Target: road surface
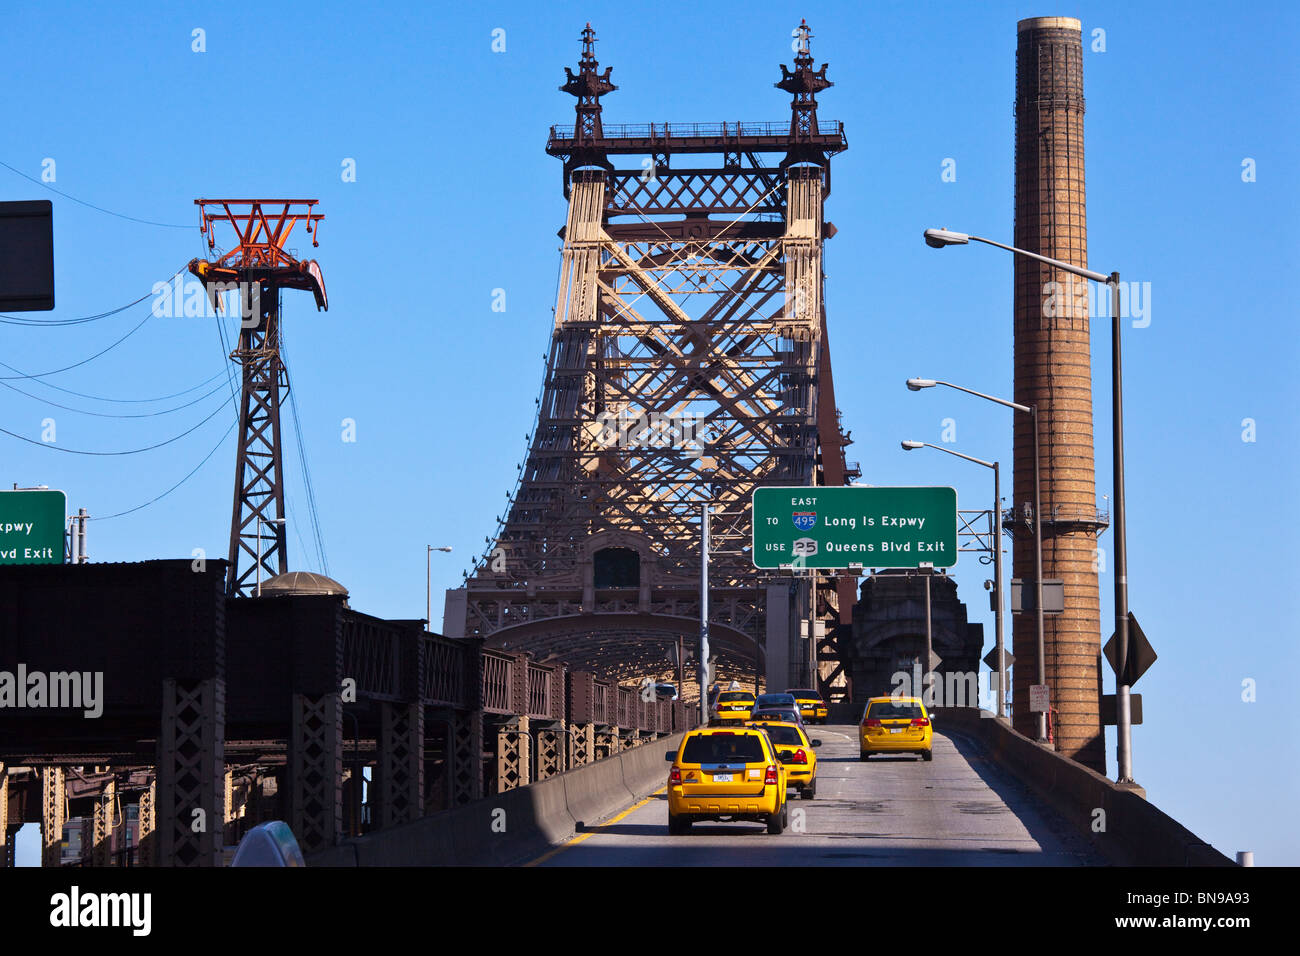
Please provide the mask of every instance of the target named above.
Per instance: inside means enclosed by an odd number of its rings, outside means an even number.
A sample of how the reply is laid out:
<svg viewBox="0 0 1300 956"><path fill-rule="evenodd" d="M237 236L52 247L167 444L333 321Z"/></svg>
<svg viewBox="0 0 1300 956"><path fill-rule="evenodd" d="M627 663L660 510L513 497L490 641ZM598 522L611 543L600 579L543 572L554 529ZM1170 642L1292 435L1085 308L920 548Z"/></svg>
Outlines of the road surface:
<svg viewBox="0 0 1300 956"><path fill-rule="evenodd" d="M779 836L768 835L759 823L696 823L688 835L668 836L666 795L661 791L544 855L529 865L556 866L835 866L1068 866L1105 864L1084 840L983 754L978 745L960 736L934 735L934 759L927 763L912 755L874 756L866 764L859 761L855 726L808 726L808 737L820 738L817 797L810 802L789 794L790 827Z"/></svg>

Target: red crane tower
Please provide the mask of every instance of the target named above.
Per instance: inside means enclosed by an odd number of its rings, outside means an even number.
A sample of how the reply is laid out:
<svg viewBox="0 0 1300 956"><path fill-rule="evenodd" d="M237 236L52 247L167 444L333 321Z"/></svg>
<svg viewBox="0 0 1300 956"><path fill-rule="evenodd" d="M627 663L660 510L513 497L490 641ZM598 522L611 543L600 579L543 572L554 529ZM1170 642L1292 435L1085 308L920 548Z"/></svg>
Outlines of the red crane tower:
<svg viewBox="0 0 1300 956"><path fill-rule="evenodd" d="M207 237L209 249L216 251L215 223L226 222L234 229L239 244L211 261L194 259L188 270L203 281L216 308L222 293L237 290L243 311L238 346L230 356L242 369L241 407L226 590L229 595L252 596L264 570L274 566L276 574L287 570L283 473L280 433L280 404L288 384L280 354L280 289L288 288L312 291L319 311L328 308L322 273L316 260L298 260L286 247L296 225L304 221L313 246L318 246L318 223L325 217L313 211L319 200L198 199L201 233Z"/></svg>

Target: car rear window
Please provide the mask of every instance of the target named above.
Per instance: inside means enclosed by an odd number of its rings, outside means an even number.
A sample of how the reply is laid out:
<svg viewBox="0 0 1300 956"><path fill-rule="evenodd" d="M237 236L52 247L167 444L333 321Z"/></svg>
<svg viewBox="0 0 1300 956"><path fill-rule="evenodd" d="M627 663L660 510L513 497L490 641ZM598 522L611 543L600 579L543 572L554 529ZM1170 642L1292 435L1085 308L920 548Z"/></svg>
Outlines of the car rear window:
<svg viewBox="0 0 1300 956"><path fill-rule="evenodd" d="M921 706L913 702L890 701L872 702L869 706L867 715L868 719L918 719L923 716Z"/></svg>
<svg viewBox="0 0 1300 956"><path fill-rule="evenodd" d="M758 706L770 706L793 705L795 702L790 694L766 694L758 696L757 701Z"/></svg>
<svg viewBox="0 0 1300 956"><path fill-rule="evenodd" d="M765 729L769 737L774 744L795 746L802 747L806 745L802 735L796 727L773 726L769 725Z"/></svg>
<svg viewBox="0 0 1300 956"><path fill-rule="evenodd" d="M796 689L786 692L789 694L797 698L814 699L820 699L820 693L816 691L807 689Z"/></svg>
<svg viewBox="0 0 1300 956"><path fill-rule="evenodd" d="M756 734L711 734L694 736L687 740L680 759L684 763L752 763L763 762L766 758L763 750L761 738Z"/></svg>
<svg viewBox="0 0 1300 956"><path fill-rule="evenodd" d="M752 713L751 719L756 720L765 718L772 719L772 718L794 722L796 717L796 712L793 708L787 707L780 708L766 708L760 709L756 708Z"/></svg>
<svg viewBox="0 0 1300 956"><path fill-rule="evenodd" d="M753 695L747 692L725 692L720 695L719 701L723 702L746 701L753 701Z"/></svg>

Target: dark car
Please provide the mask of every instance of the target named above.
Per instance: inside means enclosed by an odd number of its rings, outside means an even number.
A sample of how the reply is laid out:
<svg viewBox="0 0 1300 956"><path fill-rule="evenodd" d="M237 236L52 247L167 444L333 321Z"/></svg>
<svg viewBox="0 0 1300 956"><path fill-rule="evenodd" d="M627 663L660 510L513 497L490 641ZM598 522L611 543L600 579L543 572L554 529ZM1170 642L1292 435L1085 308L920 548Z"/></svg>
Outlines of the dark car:
<svg viewBox="0 0 1300 956"><path fill-rule="evenodd" d="M761 707L756 704L752 710L749 720L753 722L762 721L775 721L795 723L802 727L804 723L796 706L789 705Z"/></svg>

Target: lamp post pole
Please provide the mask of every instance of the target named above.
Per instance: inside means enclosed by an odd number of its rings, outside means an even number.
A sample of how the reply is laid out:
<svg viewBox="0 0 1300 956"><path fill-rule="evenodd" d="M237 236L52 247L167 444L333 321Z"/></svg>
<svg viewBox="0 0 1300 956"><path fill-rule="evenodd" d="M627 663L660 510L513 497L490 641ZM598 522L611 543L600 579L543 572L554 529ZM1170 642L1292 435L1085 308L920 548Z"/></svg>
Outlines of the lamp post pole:
<svg viewBox="0 0 1300 956"><path fill-rule="evenodd" d="M436 547L432 546L426 546L426 630L429 630L429 625L431 622L431 556L433 551L449 552L453 549L449 546Z"/></svg>
<svg viewBox="0 0 1300 956"><path fill-rule="evenodd" d="M915 441L902 441L903 450L911 451L923 447L931 448L992 469L994 474L994 498L992 519L994 536L992 544L996 593L995 606L996 653L998 663L997 716L1005 717L1005 697L1006 675L1003 615L1003 584L1001 550L1002 531L1000 487L1000 466L998 461L990 462L930 443ZM928 591L927 593L927 634L929 627Z"/></svg>
<svg viewBox="0 0 1300 956"><path fill-rule="evenodd" d="M1113 483L1112 530L1115 553L1115 579L1114 584L1115 628L1117 655L1116 684L1118 783L1132 783L1130 686L1127 682L1129 643L1124 471L1121 335L1120 310L1120 273L1116 271L1107 275L986 238L942 229L928 229L923 233L927 245L936 248L978 241L1109 286L1111 302L1112 392L1112 451ZM1040 621L1042 612L1041 592L1038 597ZM1035 421L1035 439L1037 443L1038 429ZM1041 565L1038 574L1041 586Z"/></svg>
<svg viewBox="0 0 1300 956"><path fill-rule="evenodd" d="M1041 464L1037 404L1025 405L993 396L945 381L914 378L907 381L907 387L914 391L941 385L999 404L1030 415L1034 434L1034 449L1035 589L1037 636L1037 672L1039 685L1046 683L1045 672L1045 639L1042 586L1042 545ZM1047 739L1046 712L1039 714L1037 725L1037 740L1044 743Z"/></svg>
<svg viewBox="0 0 1300 956"><path fill-rule="evenodd" d="M709 558L710 516L711 506L706 503L701 506L702 562L701 571L700 626L699 653L697 665L697 671L700 695L700 726L708 726L708 695L707 691L708 677L709 643L709 578L708 574Z"/></svg>

